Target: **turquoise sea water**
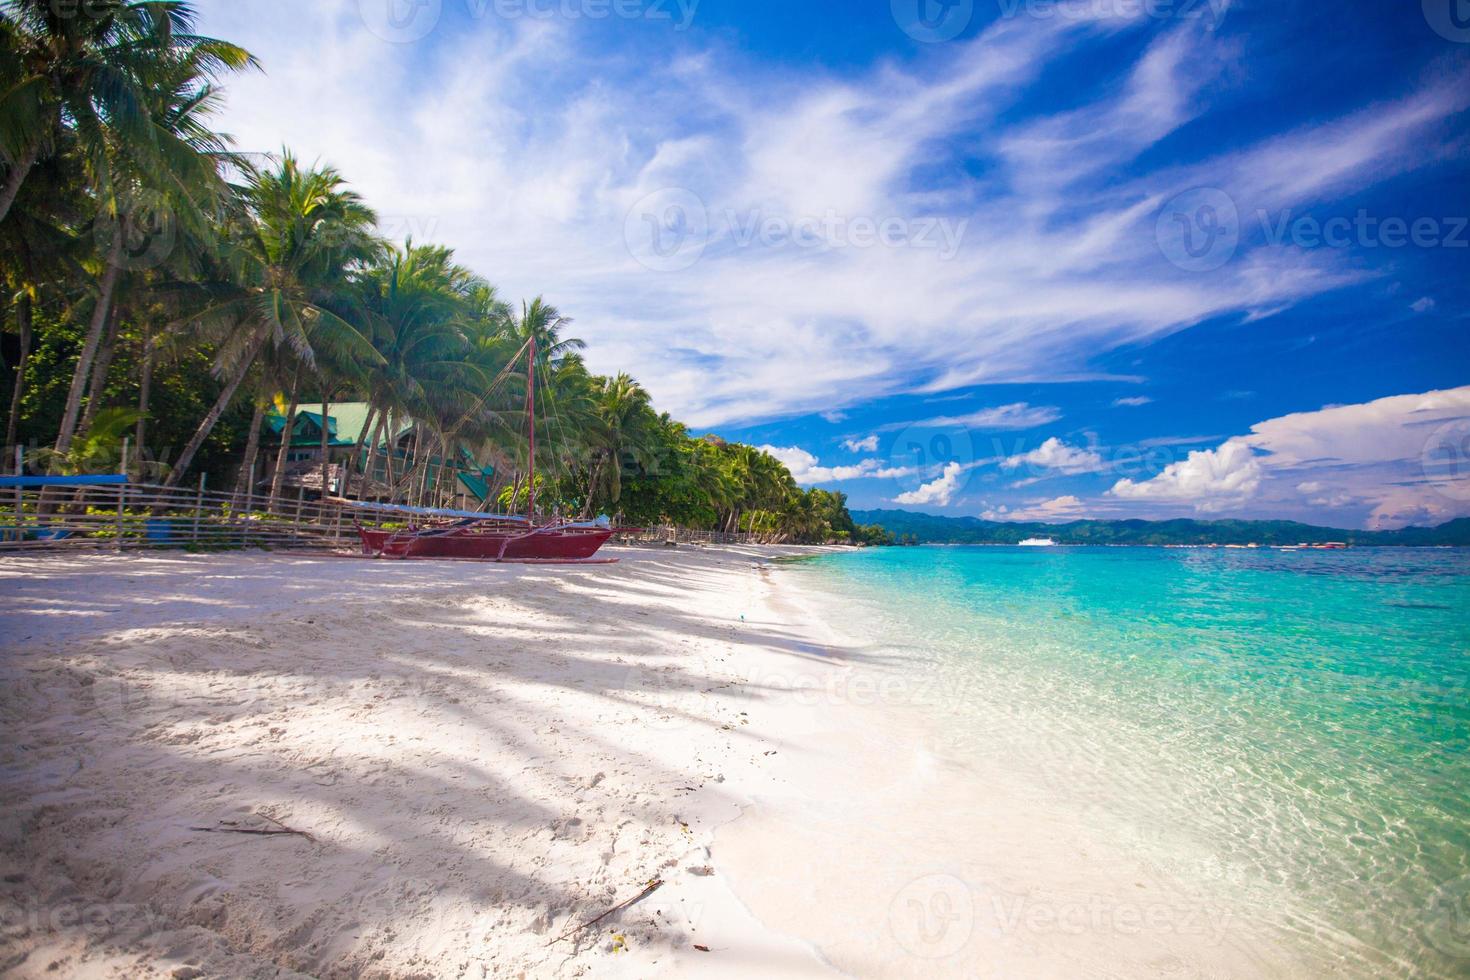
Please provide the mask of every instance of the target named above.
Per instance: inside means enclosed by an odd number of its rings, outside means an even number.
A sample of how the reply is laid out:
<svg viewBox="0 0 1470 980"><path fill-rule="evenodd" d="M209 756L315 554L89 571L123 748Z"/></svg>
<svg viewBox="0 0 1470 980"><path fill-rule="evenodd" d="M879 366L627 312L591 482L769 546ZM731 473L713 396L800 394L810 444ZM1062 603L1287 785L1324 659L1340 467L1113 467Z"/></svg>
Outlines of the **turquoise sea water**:
<svg viewBox="0 0 1470 980"><path fill-rule="evenodd" d="M1088 811L1096 825L1178 877L1227 891L1255 923L1324 971L1356 975L1470 977L1470 552L1366 548L1346 551L957 548L875 549L807 561L797 573L818 590L840 594L848 631L873 639L924 683L922 700L954 757L997 759L1065 805Z"/></svg>

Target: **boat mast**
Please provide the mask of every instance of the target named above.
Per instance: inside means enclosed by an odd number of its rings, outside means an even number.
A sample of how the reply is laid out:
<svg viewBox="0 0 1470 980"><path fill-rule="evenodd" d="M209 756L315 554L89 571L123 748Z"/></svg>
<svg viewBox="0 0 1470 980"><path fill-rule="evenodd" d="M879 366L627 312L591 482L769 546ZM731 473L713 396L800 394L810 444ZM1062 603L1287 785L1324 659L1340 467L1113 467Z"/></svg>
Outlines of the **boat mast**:
<svg viewBox="0 0 1470 980"><path fill-rule="evenodd" d="M536 492L535 440L536 432L535 400L534 396L535 378L536 340L533 334L529 343L527 402L529 418L529 487L528 522L534 523Z"/></svg>

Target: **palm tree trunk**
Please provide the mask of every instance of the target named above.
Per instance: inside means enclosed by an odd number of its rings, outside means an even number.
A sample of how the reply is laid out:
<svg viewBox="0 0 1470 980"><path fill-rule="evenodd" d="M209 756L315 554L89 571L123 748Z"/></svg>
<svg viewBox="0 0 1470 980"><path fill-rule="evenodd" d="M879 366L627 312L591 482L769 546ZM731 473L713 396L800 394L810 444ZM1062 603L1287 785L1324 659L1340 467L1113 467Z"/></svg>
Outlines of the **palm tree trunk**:
<svg viewBox="0 0 1470 980"><path fill-rule="evenodd" d="M429 485L429 474L433 466L433 453L432 444L427 444L423 447L422 460L422 468L418 476L415 498L417 502L415 506L423 506Z"/></svg>
<svg viewBox="0 0 1470 980"><path fill-rule="evenodd" d="M321 497L324 502L329 492L330 456L330 402L333 392L324 387L321 411Z"/></svg>
<svg viewBox="0 0 1470 980"><path fill-rule="evenodd" d="M87 434L105 396L107 381L116 348L116 343L120 326L120 308L115 305L108 319L108 324L95 359L85 407L77 430L83 437Z"/></svg>
<svg viewBox="0 0 1470 980"><path fill-rule="evenodd" d="M443 447L443 441L441 437L436 439L440 453L438 466L433 465L435 457L432 449L429 455L424 477L424 490L422 496L426 506L438 506L438 496L442 482L444 466Z"/></svg>
<svg viewBox="0 0 1470 980"><path fill-rule="evenodd" d="M414 447L411 459L406 461L407 467L403 482L404 498L405 504L413 506L414 492L418 482L419 468L423 455L423 447L422 426L420 425L416 431L414 439Z"/></svg>
<svg viewBox="0 0 1470 980"><path fill-rule="evenodd" d="M600 452L594 460L589 478L587 497L581 519L586 520L591 518L594 505L595 491L597 480L603 460Z"/></svg>
<svg viewBox="0 0 1470 980"><path fill-rule="evenodd" d="M120 260L123 238L119 233L110 248L104 273L88 333L78 360L64 409L55 449L61 456L68 452L75 435L80 412L82 395L111 310L112 301L121 272Z"/></svg>
<svg viewBox="0 0 1470 980"><path fill-rule="evenodd" d="M351 456L344 468L343 484L339 491L340 497L349 498L353 481L353 477L358 461L362 456L364 445L364 440L368 438L375 421L376 407L370 404L362 428L355 441Z"/></svg>
<svg viewBox="0 0 1470 980"><path fill-rule="evenodd" d="M263 426L266 407L265 401L258 395L254 400L254 408L244 456L237 479L234 493L237 499L253 493L252 477L259 451L261 430Z"/></svg>
<svg viewBox="0 0 1470 980"><path fill-rule="evenodd" d="M12 206L25 180L39 158L41 144L37 142L27 149L11 168L4 185L0 190L0 221L4 220Z"/></svg>
<svg viewBox="0 0 1470 980"><path fill-rule="evenodd" d="M20 351L15 373L14 388L12 393L5 445L7 450L15 445L17 439L21 404L24 391L32 337L31 300L29 294L22 294L17 301L16 312L20 337Z"/></svg>
<svg viewBox="0 0 1470 980"><path fill-rule="evenodd" d="M289 397L289 404L284 423L280 446L277 453L270 491L272 504L279 498L293 435L294 422L297 413L300 375L299 365L293 374Z"/></svg>
<svg viewBox="0 0 1470 980"><path fill-rule="evenodd" d="M439 506L450 507L457 485L458 457L451 454L451 436L447 434L441 436L441 464L435 484L435 499Z"/></svg>
<svg viewBox="0 0 1470 980"><path fill-rule="evenodd" d="M248 372L266 337L262 335L253 346L202 421L165 479L164 485L170 487L177 486L195 456L229 405Z"/></svg>
<svg viewBox="0 0 1470 980"><path fill-rule="evenodd" d="M391 414L385 413L381 424L381 431L383 435L385 479L384 486L389 492L389 503L393 500L396 495L397 484L394 468L395 461L396 443L393 431Z"/></svg>
<svg viewBox="0 0 1470 980"><path fill-rule="evenodd" d="M138 409L139 415L135 431L135 456L140 460L144 458L146 449L147 415L150 403L155 355L155 349L150 326L146 322L143 326L142 361L140 368Z"/></svg>
<svg viewBox="0 0 1470 980"><path fill-rule="evenodd" d="M383 409L378 416L375 429L372 433L368 447L368 453L364 465L364 491L371 491L375 476L378 452L378 448L380 444L386 445L386 434L390 413L389 409ZM381 481L383 486L391 486L389 479L390 474L385 473L385 479ZM386 457L388 461L385 467L391 463L391 459Z"/></svg>

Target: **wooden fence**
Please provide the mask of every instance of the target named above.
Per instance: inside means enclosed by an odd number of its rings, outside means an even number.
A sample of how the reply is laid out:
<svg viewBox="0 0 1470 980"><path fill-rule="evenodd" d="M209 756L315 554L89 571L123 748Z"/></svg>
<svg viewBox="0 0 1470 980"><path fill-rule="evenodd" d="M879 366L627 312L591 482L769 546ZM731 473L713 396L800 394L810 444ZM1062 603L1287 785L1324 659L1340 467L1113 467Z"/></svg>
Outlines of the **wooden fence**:
<svg viewBox="0 0 1470 980"><path fill-rule="evenodd" d="M270 498L257 495L207 492L202 482L194 489L128 483L5 487L0 490L0 552L85 549L172 549L208 550L249 547L277 549L336 549L356 546L352 508L306 499L300 490L294 498Z"/></svg>
<svg viewBox="0 0 1470 980"><path fill-rule="evenodd" d="M66 550L154 550L183 549L201 551L247 548L319 551L357 551L359 545L354 523L410 522L412 516L390 514L348 501L307 499L301 489L288 497L209 492L204 484L183 488L121 482L58 484L35 481L30 485L0 487L0 554ZM676 545L769 543L762 535L724 533L663 526L615 536L613 543L649 547Z"/></svg>

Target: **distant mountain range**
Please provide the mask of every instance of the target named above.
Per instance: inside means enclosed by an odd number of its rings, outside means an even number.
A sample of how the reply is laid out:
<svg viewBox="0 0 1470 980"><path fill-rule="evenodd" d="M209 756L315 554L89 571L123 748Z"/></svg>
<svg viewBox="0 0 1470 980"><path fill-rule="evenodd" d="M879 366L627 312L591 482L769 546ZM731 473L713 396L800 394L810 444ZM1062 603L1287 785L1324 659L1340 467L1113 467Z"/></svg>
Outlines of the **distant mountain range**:
<svg viewBox="0 0 1470 980"><path fill-rule="evenodd" d="M1086 520L1060 524L993 522L971 517L948 517L894 510L852 511L852 516L858 524L879 524L901 540L919 543L974 544L1015 544L1031 538L1050 538L1063 545L1187 545L1232 544L1293 545L1301 543L1343 542L1358 546L1470 546L1470 518L1460 518L1434 528L1412 527L1389 531L1340 530L1288 521L1221 520L1205 521L1186 519L1158 521L1130 520Z"/></svg>

